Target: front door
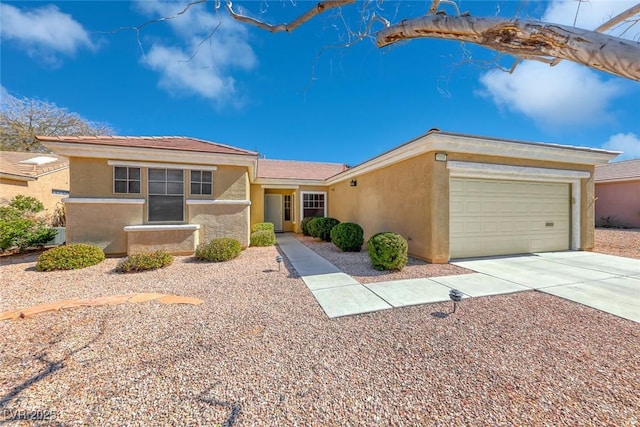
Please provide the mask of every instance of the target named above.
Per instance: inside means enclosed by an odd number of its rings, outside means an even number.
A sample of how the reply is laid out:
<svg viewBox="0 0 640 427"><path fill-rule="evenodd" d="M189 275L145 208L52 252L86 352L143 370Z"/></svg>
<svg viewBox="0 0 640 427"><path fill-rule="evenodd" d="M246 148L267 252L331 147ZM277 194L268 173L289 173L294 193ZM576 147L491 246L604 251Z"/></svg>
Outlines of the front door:
<svg viewBox="0 0 640 427"><path fill-rule="evenodd" d="M281 232L283 229L283 200L281 194L265 194L264 204L265 206L264 221L269 222L274 224L275 231Z"/></svg>

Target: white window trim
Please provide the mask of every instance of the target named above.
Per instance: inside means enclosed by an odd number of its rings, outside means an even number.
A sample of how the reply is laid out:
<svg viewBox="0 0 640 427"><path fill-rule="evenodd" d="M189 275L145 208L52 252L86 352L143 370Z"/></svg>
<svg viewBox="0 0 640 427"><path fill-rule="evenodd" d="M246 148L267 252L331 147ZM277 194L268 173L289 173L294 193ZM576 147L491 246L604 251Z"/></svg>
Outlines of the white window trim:
<svg viewBox="0 0 640 427"><path fill-rule="evenodd" d="M301 194L300 201L300 219L304 218L304 195L307 194L320 194L324 195L324 217L327 217L327 207L328 203L327 196L327 192L317 191L301 191L300 194Z"/></svg>
<svg viewBox="0 0 640 427"><path fill-rule="evenodd" d="M197 199L189 199L185 201L187 205L247 205L251 205L251 200L219 200Z"/></svg>
<svg viewBox="0 0 640 427"><path fill-rule="evenodd" d="M165 231L188 230L200 230L200 224L179 224L177 225L144 225L126 226L122 229L126 232Z"/></svg>
<svg viewBox="0 0 640 427"><path fill-rule="evenodd" d="M81 204L144 204L146 199L138 198L66 198L61 200L63 203L74 204L72 203Z"/></svg>
<svg viewBox="0 0 640 427"><path fill-rule="evenodd" d="M187 170L191 169L195 170L212 171L218 170L216 166L199 165L195 164L164 163L129 161L112 160L108 160L107 164L112 166L135 167L140 167L162 169L178 169Z"/></svg>
<svg viewBox="0 0 640 427"><path fill-rule="evenodd" d="M112 193L115 194L142 194L142 168L134 166L130 166L114 165L112 168L112 177L113 175L112 184ZM126 178L127 185L130 181L128 175L129 171L128 170L130 168L138 168L140 173L140 181L139 179L140 187L140 191L135 193L129 192L128 189L128 184L127 187L127 192L121 193L123 192L116 192L115 186L116 180L115 166L116 167L125 167L127 168L127 180Z"/></svg>
<svg viewBox="0 0 640 427"><path fill-rule="evenodd" d="M571 233L570 246L571 250L579 250L581 245L581 179L592 176L589 172L572 170L528 167L456 161L448 161L447 168L450 172L450 177L492 179L527 181L546 182L567 183L571 185L571 197L570 201L571 207Z"/></svg>
<svg viewBox="0 0 640 427"><path fill-rule="evenodd" d="M147 169L147 193L146 195L149 202L147 206L147 213L146 211L147 222L154 224L170 223L175 222L185 222L186 211L185 207L186 207L185 201L186 201L186 191L185 169L175 168L152 167ZM179 195L173 194L150 194L149 188L151 181L149 177L151 169L163 169L167 171L171 169L175 169L182 170L183 176L182 185L183 183L182 194L181 193L183 207L182 212L182 219L178 220L151 221L150 217L150 202L151 196L163 196L176 197ZM165 182L169 182L167 179Z"/></svg>

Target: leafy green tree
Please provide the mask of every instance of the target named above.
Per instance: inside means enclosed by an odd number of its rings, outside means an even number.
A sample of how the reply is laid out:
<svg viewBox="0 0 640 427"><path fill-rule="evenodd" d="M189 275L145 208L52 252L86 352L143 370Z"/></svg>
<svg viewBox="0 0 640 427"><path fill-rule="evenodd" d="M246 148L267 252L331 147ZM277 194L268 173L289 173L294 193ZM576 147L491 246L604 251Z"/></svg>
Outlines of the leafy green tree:
<svg viewBox="0 0 640 427"><path fill-rule="evenodd" d="M29 247L44 245L54 237L57 232L49 227L44 217L37 215L45 209L41 202L32 197L21 195L17 195L8 205L0 207L0 250L4 251L11 248L18 248L19 251L23 251Z"/></svg>

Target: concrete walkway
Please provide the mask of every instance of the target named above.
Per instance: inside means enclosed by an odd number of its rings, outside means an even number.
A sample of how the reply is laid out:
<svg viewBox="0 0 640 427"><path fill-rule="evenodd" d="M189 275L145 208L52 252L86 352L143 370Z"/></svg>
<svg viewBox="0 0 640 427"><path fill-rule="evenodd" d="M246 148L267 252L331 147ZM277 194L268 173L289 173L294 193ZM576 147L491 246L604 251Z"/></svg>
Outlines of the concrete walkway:
<svg viewBox="0 0 640 427"><path fill-rule="evenodd" d="M524 256L502 257L462 260L452 263L476 271L472 274L380 282L363 285L308 248L290 234L277 235L277 244L301 277L329 318L373 312L396 307L449 301L449 290L456 289L462 291L466 298L528 291L534 289L586 305L640 323L640 260L586 252L563 252L532 254Z"/></svg>

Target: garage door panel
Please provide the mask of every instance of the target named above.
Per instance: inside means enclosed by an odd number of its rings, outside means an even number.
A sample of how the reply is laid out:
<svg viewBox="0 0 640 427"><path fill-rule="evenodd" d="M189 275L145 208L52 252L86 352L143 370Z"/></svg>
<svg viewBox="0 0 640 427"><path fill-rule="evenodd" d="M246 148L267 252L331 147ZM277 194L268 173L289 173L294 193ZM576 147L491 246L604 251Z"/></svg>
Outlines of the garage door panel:
<svg viewBox="0 0 640 427"><path fill-rule="evenodd" d="M569 184L517 181L452 178L450 182L450 244L452 258L564 250L569 249L570 220Z"/></svg>

